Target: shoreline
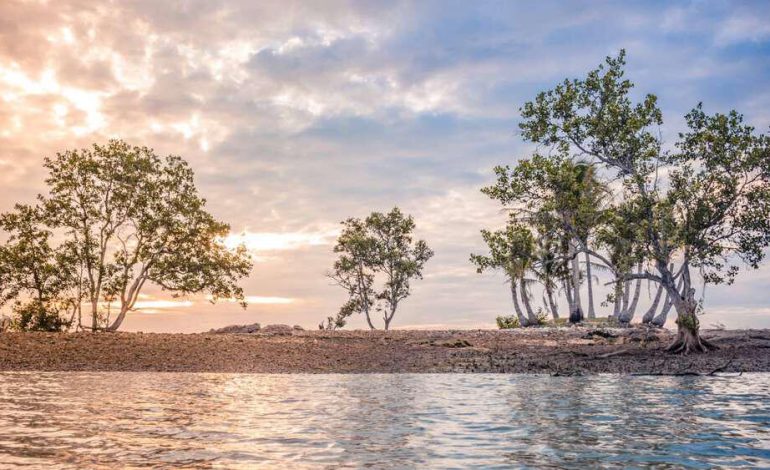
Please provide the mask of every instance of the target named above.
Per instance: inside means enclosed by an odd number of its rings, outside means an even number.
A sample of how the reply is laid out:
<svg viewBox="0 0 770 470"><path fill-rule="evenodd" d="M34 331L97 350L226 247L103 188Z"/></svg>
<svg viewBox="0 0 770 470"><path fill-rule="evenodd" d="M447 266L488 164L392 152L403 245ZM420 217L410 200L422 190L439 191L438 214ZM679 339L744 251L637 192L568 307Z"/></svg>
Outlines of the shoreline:
<svg viewBox="0 0 770 470"><path fill-rule="evenodd" d="M558 375L587 375L601 373L645 375L695 375L713 372L770 372L770 330L703 330L702 335L719 346L719 350L703 354L675 355L665 352L665 347L673 338L673 331L638 327L619 329L583 327L506 330L396 330L386 331L350 330L332 331L306 330L287 333L193 333L64 333L10 332L0 333L0 371L114 371L278 373L531 373Z"/></svg>

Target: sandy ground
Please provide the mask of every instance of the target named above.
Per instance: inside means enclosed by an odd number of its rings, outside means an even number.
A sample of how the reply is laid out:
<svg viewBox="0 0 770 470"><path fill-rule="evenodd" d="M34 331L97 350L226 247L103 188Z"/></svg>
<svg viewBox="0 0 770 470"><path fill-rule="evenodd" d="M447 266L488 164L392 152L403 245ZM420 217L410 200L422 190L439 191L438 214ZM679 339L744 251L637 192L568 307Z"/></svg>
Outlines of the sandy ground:
<svg viewBox="0 0 770 470"><path fill-rule="evenodd" d="M770 330L705 330L702 335L720 347L717 351L686 356L672 355L663 350L672 337L671 331L641 329L542 328L521 330L417 331L297 331L287 334L252 333L248 334L48 333L0 333L0 370L93 371L181 371L204 372L294 373L452 372L548 373L558 375L588 374L604 372L654 374L707 373L718 369L725 372L747 372L770 371Z"/></svg>

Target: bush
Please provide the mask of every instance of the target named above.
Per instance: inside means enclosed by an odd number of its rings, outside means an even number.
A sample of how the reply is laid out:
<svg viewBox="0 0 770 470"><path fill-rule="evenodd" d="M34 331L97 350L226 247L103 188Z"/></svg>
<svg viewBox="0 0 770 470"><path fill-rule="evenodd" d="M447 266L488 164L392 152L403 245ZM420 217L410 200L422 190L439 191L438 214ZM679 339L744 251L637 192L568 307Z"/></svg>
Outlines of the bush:
<svg viewBox="0 0 770 470"><path fill-rule="evenodd" d="M516 316L499 316L496 318L496 322L499 329L512 329L521 327L519 320Z"/></svg>
<svg viewBox="0 0 770 470"><path fill-rule="evenodd" d="M538 308L538 310L536 314L537 321L537 325L539 326L543 326L547 325L549 321L548 316L548 315L542 308Z"/></svg>
<svg viewBox="0 0 770 470"><path fill-rule="evenodd" d="M13 322L14 328L23 331L64 331L70 327L70 322L64 319L61 314L59 309L38 300L34 300L26 303L19 303L13 307L13 311L16 317Z"/></svg>

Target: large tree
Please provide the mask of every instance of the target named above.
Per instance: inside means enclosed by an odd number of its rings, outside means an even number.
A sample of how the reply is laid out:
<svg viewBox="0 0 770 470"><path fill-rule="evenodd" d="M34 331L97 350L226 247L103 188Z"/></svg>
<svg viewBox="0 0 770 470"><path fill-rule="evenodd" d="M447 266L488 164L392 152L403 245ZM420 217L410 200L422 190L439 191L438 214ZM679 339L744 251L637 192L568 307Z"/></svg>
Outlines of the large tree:
<svg viewBox="0 0 770 470"><path fill-rule="evenodd" d="M238 299L245 307L243 291L237 282L250 273L251 261L243 246L231 251L222 242L229 231L228 225L215 219L206 209L206 201L198 193L194 183L193 171L183 159L177 156L159 157L149 148L132 146L120 140L111 140L105 145L95 145L91 148L67 151L46 159L48 194L40 196L38 211L46 231L55 232L71 259L69 270L60 272L61 278L75 278L86 302L92 329L117 330L129 312L133 310L143 288L151 283L175 295L206 293L214 300L219 298ZM117 314L114 318L107 318L114 307Z"/></svg>
<svg viewBox="0 0 770 470"><path fill-rule="evenodd" d="M348 299L334 319L327 319L329 328L343 326L346 318L354 313L364 313L369 329L375 329L371 316L375 310L381 313L385 330L388 330L400 303L411 294L411 279L422 279L422 271L426 262L434 255L424 240L413 240L413 233L416 226L412 216L405 215L396 207L387 213L373 212L364 220L352 218L343 222L343 230L334 249L339 256L329 277L348 291ZM381 280L377 289L377 279Z"/></svg>
<svg viewBox="0 0 770 470"><path fill-rule="evenodd" d="M658 127L664 122L655 95L647 94L636 104L631 98L632 82L624 78L625 52L617 57L608 57L605 64L592 71L583 79L566 80L551 90L538 94L535 100L524 105L520 127L524 138L537 144L558 149L580 159L589 159L604 169L606 179L619 181L615 197L633 202L635 222L634 243L641 247L644 259L642 272L619 274L618 282L645 279L661 284L677 313L678 336L669 349L679 352L706 351L710 345L700 337L698 315L700 304L696 296L697 274L702 273L701 281L707 283L732 283L739 270L738 262L755 269L765 255L764 250L770 243L770 147L768 139L743 122L743 117L735 112L707 115L699 105L686 116L687 127L673 149L664 150ZM677 261L679 268L675 271L670 268L671 261Z"/></svg>

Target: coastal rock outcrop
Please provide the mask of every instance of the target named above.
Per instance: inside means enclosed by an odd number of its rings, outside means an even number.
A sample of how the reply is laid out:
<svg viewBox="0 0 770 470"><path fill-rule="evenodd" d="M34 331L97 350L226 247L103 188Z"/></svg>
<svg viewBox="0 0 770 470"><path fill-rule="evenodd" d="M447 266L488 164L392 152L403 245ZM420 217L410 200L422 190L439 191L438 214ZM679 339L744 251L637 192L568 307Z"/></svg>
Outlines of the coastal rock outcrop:
<svg viewBox="0 0 770 470"><path fill-rule="evenodd" d="M245 334L256 333L261 330L261 325L257 323L246 325L230 325L222 328L216 329L212 329L207 332L210 334L225 334L240 333Z"/></svg>
<svg viewBox="0 0 770 470"><path fill-rule="evenodd" d="M261 329L260 333L275 335L293 335L294 328L288 325L284 324L272 324L268 325Z"/></svg>

